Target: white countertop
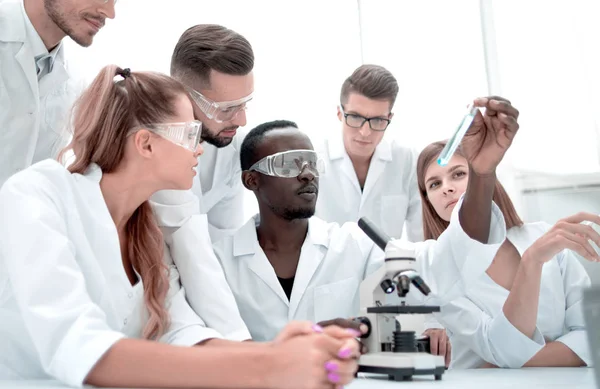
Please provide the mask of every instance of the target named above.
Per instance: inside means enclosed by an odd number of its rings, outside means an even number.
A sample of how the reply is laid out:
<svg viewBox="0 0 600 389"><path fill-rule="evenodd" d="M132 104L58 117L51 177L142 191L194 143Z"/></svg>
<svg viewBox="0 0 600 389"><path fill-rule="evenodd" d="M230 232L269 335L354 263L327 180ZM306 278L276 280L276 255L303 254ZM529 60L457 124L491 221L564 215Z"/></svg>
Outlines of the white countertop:
<svg viewBox="0 0 600 389"><path fill-rule="evenodd" d="M451 370L444 374L441 381L434 381L433 377L425 376L415 376L412 382L395 382L384 379L360 379L353 382L347 389L380 389L404 387L410 385L420 389L442 389L446 388L469 389L499 389L509 388L513 389L552 388L596 388L593 368L524 368L520 369L485 369Z"/></svg>
<svg viewBox="0 0 600 389"><path fill-rule="evenodd" d="M441 381L434 381L432 377L415 377L413 382L396 382L372 378L361 378L354 381L347 389L379 389L396 388L412 386L417 389L441 389L446 388L469 389L497 389L570 388L596 388L593 368L525 368L523 369L495 369L461 370L446 371ZM63 389L67 387L55 381L0 381L0 388L37 389Z"/></svg>

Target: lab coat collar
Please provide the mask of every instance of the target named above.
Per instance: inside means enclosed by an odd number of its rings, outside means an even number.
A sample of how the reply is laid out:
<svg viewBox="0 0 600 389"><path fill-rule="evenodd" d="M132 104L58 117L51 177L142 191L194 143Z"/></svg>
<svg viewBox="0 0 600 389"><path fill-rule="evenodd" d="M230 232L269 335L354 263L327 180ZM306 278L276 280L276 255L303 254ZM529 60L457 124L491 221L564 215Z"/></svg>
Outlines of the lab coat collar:
<svg viewBox="0 0 600 389"><path fill-rule="evenodd" d="M260 247L257 238L256 227L259 221L259 215L256 215L237 231L233 238L233 247L234 257L249 257L247 264L250 269L269 286L274 293L289 307L288 316L290 320L294 317L298 307L311 280L325 256L329 241L328 224L313 216L309 221L308 234L302 246L290 302L286 297L278 281L275 273L266 256Z"/></svg>
<svg viewBox="0 0 600 389"><path fill-rule="evenodd" d="M256 253L258 241L256 229L260 221L260 215L258 214L249 219L242 227L238 229L233 238L233 246L234 256L237 257L247 255L252 255ZM309 222L308 233L305 242L309 242L314 245L321 246L328 248L329 240L328 223L316 217L310 217Z"/></svg>
<svg viewBox="0 0 600 389"><path fill-rule="evenodd" d="M103 174L101 169L100 166L95 163L91 163L88 167L84 173L84 176L89 179L99 184L102 177L102 173Z"/></svg>

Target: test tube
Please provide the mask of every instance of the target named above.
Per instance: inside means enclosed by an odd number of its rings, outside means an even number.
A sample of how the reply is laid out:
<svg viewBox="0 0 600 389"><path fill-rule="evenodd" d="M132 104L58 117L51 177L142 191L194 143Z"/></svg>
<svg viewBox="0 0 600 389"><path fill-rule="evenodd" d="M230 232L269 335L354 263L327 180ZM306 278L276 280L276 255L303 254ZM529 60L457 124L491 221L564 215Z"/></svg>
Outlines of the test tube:
<svg viewBox="0 0 600 389"><path fill-rule="evenodd" d="M437 161L440 166L445 166L448 164L452 157L472 123L473 120L479 108L470 103L468 107L468 111L461 121L453 135L449 140L444 148L440 154Z"/></svg>

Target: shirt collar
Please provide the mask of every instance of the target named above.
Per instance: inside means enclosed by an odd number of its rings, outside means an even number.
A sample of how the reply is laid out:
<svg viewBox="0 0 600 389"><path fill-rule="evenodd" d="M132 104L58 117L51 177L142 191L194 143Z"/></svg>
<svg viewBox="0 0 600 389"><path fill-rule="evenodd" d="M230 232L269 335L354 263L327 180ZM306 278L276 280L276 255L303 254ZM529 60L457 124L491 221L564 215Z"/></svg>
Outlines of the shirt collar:
<svg viewBox="0 0 600 389"><path fill-rule="evenodd" d="M51 72L59 52L62 47L62 40L50 53L32 23L24 8L23 1L22 3L22 10L24 15L27 40L30 43L32 52L38 69L42 68L44 61L48 61L48 72Z"/></svg>

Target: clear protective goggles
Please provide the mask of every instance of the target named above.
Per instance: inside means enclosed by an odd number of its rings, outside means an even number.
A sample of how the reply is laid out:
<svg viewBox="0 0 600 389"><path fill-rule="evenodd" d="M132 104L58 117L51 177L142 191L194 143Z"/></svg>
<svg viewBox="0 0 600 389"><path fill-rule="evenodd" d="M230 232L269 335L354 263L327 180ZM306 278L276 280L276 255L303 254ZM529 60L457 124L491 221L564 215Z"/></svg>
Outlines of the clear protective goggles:
<svg viewBox="0 0 600 389"><path fill-rule="evenodd" d="M325 166L323 161L314 150L288 150L290 151L281 152L265 157L250 167L249 171L257 171L263 174L276 177L291 178L296 177L302 173L306 167L316 178L325 173Z"/></svg>
<svg viewBox="0 0 600 389"><path fill-rule="evenodd" d="M195 120L194 121L175 123L146 124L144 125L138 126L131 130L130 135L142 129L146 129L168 140L193 152L196 152L201 139L202 122Z"/></svg>
<svg viewBox="0 0 600 389"><path fill-rule="evenodd" d="M220 102L216 102L206 97L199 92L190 88L186 88L189 90L190 96L203 113L210 119L219 123L233 120L241 111L245 111L247 107L246 104L253 99L253 94L234 101Z"/></svg>

